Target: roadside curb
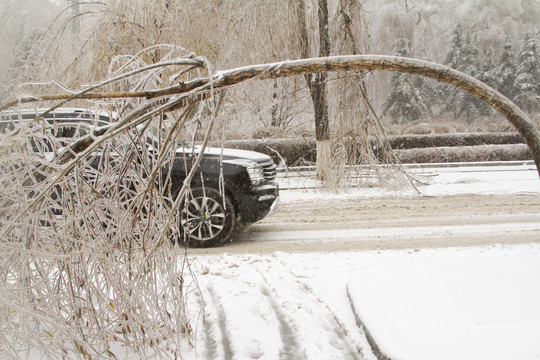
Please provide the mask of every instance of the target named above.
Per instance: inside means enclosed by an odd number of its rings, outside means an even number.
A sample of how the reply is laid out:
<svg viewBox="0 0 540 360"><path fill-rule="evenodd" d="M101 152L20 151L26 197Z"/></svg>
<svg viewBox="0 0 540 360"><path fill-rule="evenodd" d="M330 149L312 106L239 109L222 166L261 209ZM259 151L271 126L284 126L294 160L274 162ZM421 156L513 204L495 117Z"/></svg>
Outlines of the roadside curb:
<svg viewBox="0 0 540 360"><path fill-rule="evenodd" d="M347 297L352 311L354 315L357 326L363 329L365 333L368 342L372 349L372 351L378 360L393 360L382 352L380 348L369 331L369 330L363 323L356 309L350 293L349 287L347 282L346 289Z"/></svg>
<svg viewBox="0 0 540 360"><path fill-rule="evenodd" d="M508 166L531 166L535 167L534 161L530 160L516 160L514 161L494 161L472 162L457 162L447 163L443 162L439 163L403 163L401 166L408 169L421 168L428 168L439 167L444 168L467 167L485 167ZM278 167L276 172L281 173L289 171L301 172L308 171L315 171L316 166L294 166L292 167ZM391 165L386 165L383 164L379 165L350 165L345 168L358 169L371 169L377 166L382 167L393 166Z"/></svg>

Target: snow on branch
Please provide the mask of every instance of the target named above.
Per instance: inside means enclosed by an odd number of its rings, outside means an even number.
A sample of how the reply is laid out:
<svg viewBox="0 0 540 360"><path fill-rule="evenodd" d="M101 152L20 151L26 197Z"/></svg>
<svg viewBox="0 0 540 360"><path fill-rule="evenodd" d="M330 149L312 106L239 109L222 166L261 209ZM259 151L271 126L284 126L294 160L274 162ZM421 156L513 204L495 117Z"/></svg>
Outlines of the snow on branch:
<svg viewBox="0 0 540 360"><path fill-rule="evenodd" d="M519 132L525 139L532 153L540 176L540 132L537 127L524 112L511 101L496 90L466 74L443 65L416 59L402 57L378 55L350 55L305 59L247 66L218 72L209 77L203 77L183 82L161 89L123 93L91 93L92 89L86 89L77 96L87 99L120 98L153 98L176 95L194 91L210 84L212 89L218 89L240 84L246 81L295 76L312 73L344 71L354 70L361 71L370 71L377 70L399 72L428 77L457 87L482 100L502 114ZM42 100L63 100L74 99L77 95L59 95L41 96ZM1 106L1 110L19 103L36 101L35 97L13 100ZM210 92L209 88L204 92Z"/></svg>

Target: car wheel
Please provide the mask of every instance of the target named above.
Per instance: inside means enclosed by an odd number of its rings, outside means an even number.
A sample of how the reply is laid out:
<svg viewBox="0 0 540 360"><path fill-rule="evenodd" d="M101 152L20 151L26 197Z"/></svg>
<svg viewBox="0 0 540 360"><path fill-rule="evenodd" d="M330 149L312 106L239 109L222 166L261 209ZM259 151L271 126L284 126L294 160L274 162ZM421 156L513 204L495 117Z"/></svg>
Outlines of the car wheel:
<svg viewBox="0 0 540 360"><path fill-rule="evenodd" d="M220 192L212 188L207 187L205 188L194 188L187 194L186 199L180 213L180 233L188 245L195 247L205 247L218 246L231 238L235 225L235 211L231 201L228 196L223 197Z"/></svg>

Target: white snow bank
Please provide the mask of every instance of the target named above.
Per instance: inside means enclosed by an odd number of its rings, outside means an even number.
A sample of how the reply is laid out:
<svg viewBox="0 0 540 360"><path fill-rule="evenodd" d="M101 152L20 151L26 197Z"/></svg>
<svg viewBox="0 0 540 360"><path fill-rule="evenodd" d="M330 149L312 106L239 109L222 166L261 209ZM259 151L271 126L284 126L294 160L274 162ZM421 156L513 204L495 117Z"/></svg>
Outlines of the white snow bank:
<svg viewBox="0 0 540 360"><path fill-rule="evenodd" d="M539 175L534 163L530 162L517 163L510 162L493 165L483 165L465 164L461 166L454 164L450 166L408 166L408 172L414 178L422 182L417 188L421 195L432 196L441 196L463 194L481 194L485 195L500 194L540 193L540 184ZM418 192L414 188L403 186L395 188L375 185L371 187L357 187L348 189L339 193L334 193L321 189L320 182L311 177L295 178L288 178L281 175L278 179L281 188L280 195L280 202L307 201L346 198L375 198L391 196L417 196Z"/></svg>
<svg viewBox="0 0 540 360"><path fill-rule="evenodd" d="M205 303L205 325L199 323L198 355L207 358L218 355L240 359L247 358L374 359L361 328L357 326L355 313L365 325L382 351L394 360L441 359L539 359L540 352L540 244L527 245L387 251L291 254L281 252L268 255L243 255L193 256L192 263ZM192 310L203 304L199 297Z"/></svg>
<svg viewBox="0 0 540 360"><path fill-rule="evenodd" d="M355 272L348 284L348 290L356 312L361 321L365 325L382 352L394 360L404 359L491 359L540 359L540 245L523 246L435 250L427 250L410 254L396 252L364 259L362 270Z"/></svg>

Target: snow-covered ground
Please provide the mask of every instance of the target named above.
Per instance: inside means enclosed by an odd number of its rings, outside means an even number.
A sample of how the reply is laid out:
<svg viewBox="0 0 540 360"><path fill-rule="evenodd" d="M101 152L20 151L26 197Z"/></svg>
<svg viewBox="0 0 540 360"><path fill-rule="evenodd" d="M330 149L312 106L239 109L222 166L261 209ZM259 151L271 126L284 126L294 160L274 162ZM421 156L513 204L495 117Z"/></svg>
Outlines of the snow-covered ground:
<svg viewBox="0 0 540 360"><path fill-rule="evenodd" d="M343 191L338 194L326 191L320 190L320 184L311 176L307 176L303 173L295 172L281 173L279 179L281 191L282 202L330 198L334 199L355 197L364 198L388 196L418 196L417 189L423 196L441 196L461 194L505 194L540 193L540 186L539 175L532 161L512 162L486 163L414 164L404 166L413 178L420 181L416 189L405 184L404 187L381 187L377 186L353 188Z"/></svg>
<svg viewBox="0 0 540 360"><path fill-rule="evenodd" d="M529 244L435 249L386 250L355 252L295 253L275 252L269 255L246 254L230 255L225 247L220 255L190 255L190 261L197 280L189 285L189 306L196 335L196 351L183 354L189 359L375 359L379 351L393 359L540 359L540 243L534 241ZM434 196L475 193L492 194L538 194L540 201L540 182L534 164L449 168L420 168L414 171L426 178L428 183L420 189L425 195ZM322 201L326 198L390 196L413 196L407 192L377 188L359 188L342 194L331 194L318 190L286 189L281 193L283 202L305 200Z"/></svg>

